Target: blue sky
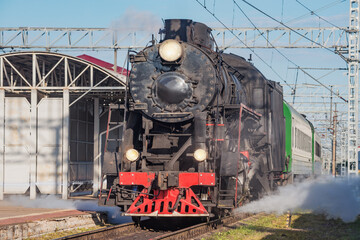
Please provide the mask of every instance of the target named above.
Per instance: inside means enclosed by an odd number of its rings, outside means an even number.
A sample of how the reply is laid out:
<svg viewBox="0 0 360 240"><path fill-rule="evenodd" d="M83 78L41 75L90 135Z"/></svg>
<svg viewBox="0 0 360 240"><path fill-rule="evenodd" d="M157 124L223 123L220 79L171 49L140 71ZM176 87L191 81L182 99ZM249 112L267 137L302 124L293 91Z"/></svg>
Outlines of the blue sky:
<svg viewBox="0 0 360 240"><path fill-rule="evenodd" d="M145 24L138 19L145 15L161 23L161 19L174 18L186 18L205 23L212 28L221 26L214 17L208 13L194 0L184 0L180 1L168 0L144 1L136 0L128 1L104 0L100 1L90 0L0 0L0 27L103 27L108 28L121 25L128 13L135 15L132 19L127 19L126 25L134 28L138 24ZM300 26L306 27L331 26L327 23L312 14L295 0L248 0L248 1L277 19L287 22L299 16L304 16L295 21L288 22L291 27ZM346 67L345 62L339 56L322 49L313 50L307 49L281 49L280 51L302 67ZM337 26L344 27L348 26L349 0L297 0L312 10L321 9L315 12ZM212 11L229 27L253 27L234 4L232 0L205 0L207 7ZM284 78L291 84L295 81L296 71L288 68L293 66L275 51L271 49L256 49L255 51L266 61ZM246 5L242 0L237 0L238 4L259 27L270 26L279 26L279 24ZM322 79L324 84L347 84L347 78L342 71L337 71ZM270 79L280 81L276 75L256 57L253 55L253 63ZM112 52L87 52L86 53L113 63ZM233 52L248 58L251 52L247 50L240 50L228 49L227 52ZM298 83L316 83L303 74L299 74ZM315 77L319 77L325 73L324 71L310 71ZM125 52L119 54L119 63L123 62ZM72 55L78 55L82 52L70 52L65 53ZM289 89L285 87L285 91L289 93Z"/></svg>
<svg viewBox="0 0 360 240"><path fill-rule="evenodd" d="M204 9L194 0L184 0L180 1L170 0L160 0L146 1L134 0L130 1L108 0L60 0L0 0L0 26L5 27L36 26L57 27L106 27L110 26L111 22L121 17L127 9L131 8L140 12L145 11L150 12L160 18L188 18L204 22L212 26L217 25L216 20L206 13ZM302 15L310 12L294 0L248 0L248 1L277 18L285 21ZM220 17L227 24L231 26L233 22L236 26L250 26L238 9L234 9L234 3L230 0L206 0L206 5ZM340 0L332 6L316 12L320 15L342 26L346 26L348 22L347 18L349 1ZM238 4L261 25L276 25L256 11L248 7L241 0L237 0ZM298 0L302 3L313 10L320 8L337 0ZM297 24L318 26L319 23L315 16L301 19ZM327 25L324 21L321 25Z"/></svg>

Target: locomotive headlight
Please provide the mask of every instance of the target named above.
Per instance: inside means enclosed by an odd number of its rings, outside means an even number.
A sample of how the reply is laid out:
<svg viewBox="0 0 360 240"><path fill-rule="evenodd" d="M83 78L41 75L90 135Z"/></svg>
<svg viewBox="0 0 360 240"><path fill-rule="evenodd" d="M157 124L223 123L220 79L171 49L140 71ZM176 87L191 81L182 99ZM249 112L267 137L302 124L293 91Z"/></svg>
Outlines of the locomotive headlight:
<svg viewBox="0 0 360 240"><path fill-rule="evenodd" d="M182 56L183 52L183 50L179 42L175 40L171 39L165 41L160 45L159 50L160 57L164 60L169 62L173 62L177 60Z"/></svg>
<svg viewBox="0 0 360 240"><path fill-rule="evenodd" d="M194 156L195 160L196 160L200 162L205 160L207 156L207 155L206 151L203 149L198 149L194 152Z"/></svg>
<svg viewBox="0 0 360 240"><path fill-rule="evenodd" d="M139 152L135 149L130 149L126 151L125 155L126 159L130 161L131 162L138 160L140 156Z"/></svg>

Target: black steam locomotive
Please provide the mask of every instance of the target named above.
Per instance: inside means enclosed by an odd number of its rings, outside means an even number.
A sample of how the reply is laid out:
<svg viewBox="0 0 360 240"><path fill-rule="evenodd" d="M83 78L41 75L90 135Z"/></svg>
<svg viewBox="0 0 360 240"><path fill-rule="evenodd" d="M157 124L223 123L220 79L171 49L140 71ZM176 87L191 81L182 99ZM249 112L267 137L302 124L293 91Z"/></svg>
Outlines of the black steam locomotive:
<svg viewBox="0 0 360 240"><path fill-rule="evenodd" d="M128 85L128 97L126 105L126 123L124 129L124 141L120 150L121 160L115 164L116 171L106 173L107 181L107 197L100 198L100 204L120 206L126 216L175 217L186 216L209 217L227 212L274 189L282 181L285 162L285 141L282 87L276 82L268 80L250 63L240 56L222 53L216 49L210 28L203 24L189 20L170 19L165 21L164 38L158 45L154 43L136 54L129 55L132 65Z"/></svg>

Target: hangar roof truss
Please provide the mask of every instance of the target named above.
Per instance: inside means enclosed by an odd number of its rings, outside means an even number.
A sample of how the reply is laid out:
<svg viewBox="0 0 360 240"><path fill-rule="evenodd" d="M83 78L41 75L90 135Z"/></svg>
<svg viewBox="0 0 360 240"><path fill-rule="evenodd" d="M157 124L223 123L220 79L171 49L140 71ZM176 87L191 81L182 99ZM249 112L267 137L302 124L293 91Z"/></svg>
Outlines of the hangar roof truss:
<svg viewBox="0 0 360 240"><path fill-rule="evenodd" d="M46 95L56 95L62 93L66 88L72 96L78 96L78 100L86 95L90 95L94 93L98 96L110 97L124 94L125 89L126 77L115 72L110 71L96 65L85 60L63 54L46 52L19 52L0 55L0 88L5 90L7 94L23 94L30 93L33 88Z"/></svg>

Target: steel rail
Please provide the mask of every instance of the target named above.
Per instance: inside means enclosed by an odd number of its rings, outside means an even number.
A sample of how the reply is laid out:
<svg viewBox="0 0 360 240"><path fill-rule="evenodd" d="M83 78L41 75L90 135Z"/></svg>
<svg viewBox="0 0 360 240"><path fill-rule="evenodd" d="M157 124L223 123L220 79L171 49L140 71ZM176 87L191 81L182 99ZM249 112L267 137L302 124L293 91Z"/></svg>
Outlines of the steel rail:
<svg viewBox="0 0 360 240"><path fill-rule="evenodd" d="M60 238L55 239L58 240L62 240L75 239L79 240L98 239L103 239L118 238L122 236L120 234L128 233L136 231L137 226L138 225L132 222L133 223L127 223L119 225L108 227L106 227L90 231L80 233L62 237Z"/></svg>
<svg viewBox="0 0 360 240"><path fill-rule="evenodd" d="M254 214L243 213L235 216L231 216L218 219L203 223L202 223L189 227L165 234L151 239L153 240L168 239L174 240L175 239L188 239L196 237L212 231L220 226L232 223L252 217L258 215L258 214L254 215Z"/></svg>
<svg viewBox="0 0 360 240"><path fill-rule="evenodd" d="M234 216L230 216L217 219L211 221L198 224L178 230L172 232L168 232L160 235L149 238L153 240L168 239L187 239L199 236L208 233L221 226L253 218L262 215L262 213L256 214L243 213ZM140 231L151 231L151 230L144 228L139 227L142 223L152 221L150 219L139 222L139 224L133 223L128 223L120 225L102 228L94 230L71 235L55 239L58 240L62 240L75 239L79 240L98 239L119 239L132 237L128 234L130 233L136 234Z"/></svg>

